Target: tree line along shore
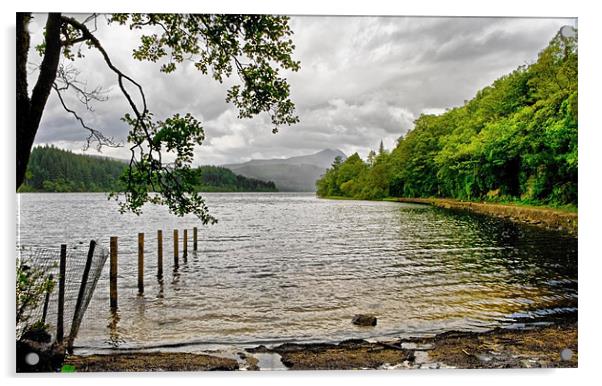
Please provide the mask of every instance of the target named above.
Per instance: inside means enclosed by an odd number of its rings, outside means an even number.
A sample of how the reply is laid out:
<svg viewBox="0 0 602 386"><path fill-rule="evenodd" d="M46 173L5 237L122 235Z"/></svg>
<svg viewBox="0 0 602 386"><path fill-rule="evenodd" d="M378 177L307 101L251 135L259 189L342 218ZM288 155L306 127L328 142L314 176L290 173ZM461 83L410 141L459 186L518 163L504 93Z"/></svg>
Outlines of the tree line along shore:
<svg viewBox="0 0 602 386"><path fill-rule="evenodd" d="M388 197L423 198L435 197L471 201L501 202L575 209L578 203L577 194L578 155L577 150L578 109L577 78L577 36L567 38L559 32L540 53L535 63L518 67L515 71L499 78L489 86L484 88L462 106L449 109L440 115L421 115L415 122L415 127L399 139L392 151L385 150L381 143L379 151L371 151L365 161L356 152L345 160L337 159L317 183L317 196L362 199L382 199Z"/></svg>
<svg viewBox="0 0 602 386"><path fill-rule="evenodd" d="M18 191L23 192L100 192L123 191L125 182L124 178L127 171L127 165L126 161L103 157L78 154L52 146L39 146L33 148L26 173L25 182ZM209 192L274 192L278 191L274 182L245 177L237 174L226 168L217 166L206 165L195 168L197 181L195 187L196 191Z"/></svg>

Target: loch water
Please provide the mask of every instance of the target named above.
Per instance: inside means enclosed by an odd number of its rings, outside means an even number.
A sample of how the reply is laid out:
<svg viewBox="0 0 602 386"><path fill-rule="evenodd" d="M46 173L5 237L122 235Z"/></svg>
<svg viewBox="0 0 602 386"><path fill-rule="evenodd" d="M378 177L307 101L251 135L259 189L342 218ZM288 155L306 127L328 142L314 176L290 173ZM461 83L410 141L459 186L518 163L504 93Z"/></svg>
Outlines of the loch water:
<svg viewBox="0 0 602 386"><path fill-rule="evenodd" d="M455 330L482 331L497 327L522 327L577 313L577 239L560 233L488 217L414 204L386 202L317 199L313 193L204 193L210 212L219 220L217 224L204 226L193 216L175 217L161 207L145 207L143 215L119 214L116 203L101 193L39 193L18 195L18 244L36 248L55 248L66 242L70 249L85 250L90 239L98 240L99 246L108 248L110 235L119 237L119 308L115 314L109 310L108 261L104 268L76 339L76 347L81 350L185 347L187 351L223 345L244 346L285 342L339 341L350 338L410 337ZM137 234L145 232L145 294L137 295ZM174 267L172 231L178 228L181 242L184 229L189 229L188 257ZM357 327L350 320L357 313L372 313L379 319L376 327ZM157 280L157 232L163 229L164 279ZM199 228L198 252L192 251L192 227Z"/></svg>

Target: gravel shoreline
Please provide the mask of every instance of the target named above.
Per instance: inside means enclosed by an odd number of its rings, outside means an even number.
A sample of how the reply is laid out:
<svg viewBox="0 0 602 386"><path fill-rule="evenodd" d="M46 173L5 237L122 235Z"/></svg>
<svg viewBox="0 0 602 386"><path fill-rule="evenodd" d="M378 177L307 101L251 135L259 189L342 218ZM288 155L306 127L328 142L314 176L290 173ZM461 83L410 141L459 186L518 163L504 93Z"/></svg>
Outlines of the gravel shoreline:
<svg viewBox="0 0 602 386"><path fill-rule="evenodd" d="M129 372L152 371L193 371L266 370L271 368L258 366L258 357L270 355L281 360L277 367L293 370L393 369L444 368L537 368L578 367L577 322L571 320L550 325L533 327L528 329L495 329L484 333L466 332L447 332L433 337L404 339L376 342L355 339L333 344L320 343L314 344L300 344L288 343L269 348L264 346L253 347L237 353L237 359L222 355L218 352L202 354L190 353L140 352L67 357L65 363L77 372ZM565 349L563 359L560 354Z"/></svg>

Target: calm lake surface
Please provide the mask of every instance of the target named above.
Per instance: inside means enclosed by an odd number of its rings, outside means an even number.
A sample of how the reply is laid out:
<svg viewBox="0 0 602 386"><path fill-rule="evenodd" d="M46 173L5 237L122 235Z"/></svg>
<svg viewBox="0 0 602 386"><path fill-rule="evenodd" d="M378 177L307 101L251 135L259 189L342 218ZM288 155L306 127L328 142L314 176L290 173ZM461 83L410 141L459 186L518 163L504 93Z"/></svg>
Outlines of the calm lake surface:
<svg viewBox="0 0 602 386"><path fill-rule="evenodd" d="M146 207L143 216L119 215L115 201L108 201L105 194L18 194L21 245L57 248L62 242L85 252L92 237L108 249L110 236L119 236L119 309L116 316L109 311L107 262L75 343L82 352L114 347L129 348L183 344L186 351L224 345L273 344L286 341L337 341L349 338L371 338L427 335L450 330L484 330L499 326L518 326L577 311L577 240L562 234L494 219L419 205L383 202L321 200L310 193L209 193L205 195L212 214L220 220L215 226L203 226L192 216L179 219L160 207ZM172 234L174 229L189 229L189 257L174 271ZM137 232L145 232L145 295L137 296ZM156 231L160 228L164 235L164 278L161 284L156 277ZM351 325L353 315L368 312L379 317L376 328ZM199 251L192 252L192 226L199 226Z"/></svg>

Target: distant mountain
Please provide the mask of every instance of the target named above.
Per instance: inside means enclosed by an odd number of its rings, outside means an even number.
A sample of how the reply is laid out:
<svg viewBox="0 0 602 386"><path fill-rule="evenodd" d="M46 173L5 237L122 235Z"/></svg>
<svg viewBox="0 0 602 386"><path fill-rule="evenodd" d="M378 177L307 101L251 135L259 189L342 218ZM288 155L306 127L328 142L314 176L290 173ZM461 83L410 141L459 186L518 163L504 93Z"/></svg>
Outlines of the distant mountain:
<svg viewBox="0 0 602 386"><path fill-rule="evenodd" d="M235 173L246 177L251 178L274 182L279 191L297 191L310 192L316 190L315 183L333 163L335 157L339 156L344 160L347 156L340 150L326 149L314 154L294 157L283 159L272 159L252 160L245 163L222 165Z"/></svg>

